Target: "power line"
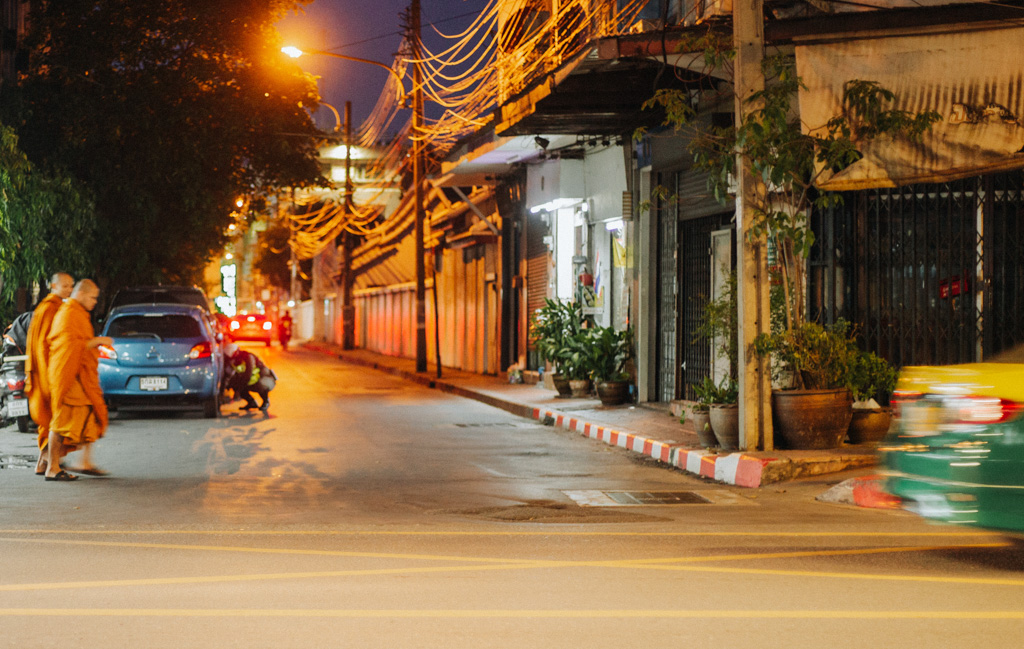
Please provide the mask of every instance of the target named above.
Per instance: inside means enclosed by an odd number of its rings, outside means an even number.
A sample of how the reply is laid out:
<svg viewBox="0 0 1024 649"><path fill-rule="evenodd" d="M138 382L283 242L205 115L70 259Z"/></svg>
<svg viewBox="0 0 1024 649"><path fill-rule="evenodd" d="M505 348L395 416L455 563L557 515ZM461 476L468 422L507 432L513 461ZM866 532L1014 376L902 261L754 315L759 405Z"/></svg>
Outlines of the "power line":
<svg viewBox="0 0 1024 649"><path fill-rule="evenodd" d="M330 47L325 49L325 51L333 51L366 43L396 35L403 35L405 31L399 30L357 41ZM473 11L423 24L423 26L434 26L462 18L479 14L479 11Z"/></svg>

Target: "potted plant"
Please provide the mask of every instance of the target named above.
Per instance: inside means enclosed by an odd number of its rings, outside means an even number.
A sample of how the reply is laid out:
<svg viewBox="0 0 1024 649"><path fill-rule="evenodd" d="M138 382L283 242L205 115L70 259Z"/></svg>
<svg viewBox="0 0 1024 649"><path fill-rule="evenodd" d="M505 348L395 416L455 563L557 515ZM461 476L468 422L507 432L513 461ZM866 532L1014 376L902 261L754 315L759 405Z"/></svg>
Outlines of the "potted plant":
<svg viewBox="0 0 1024 649"><path fill-rule="evenodd" d="M597 326L585 330L586 351L585 362L603 405L610 406L625 403L629 398L630 376L626 370L626 366L634 358L633 334L631 329L617 330L612 327Z"/></svg>
<svg viewBox="0 0 1024 649"><path fill-rule="evenodd" d="M694 428L698 438L699 445L704 448L711 448L716 447L718 443L710 424L710 405L698 394L697 399L694 403L689 412L689 418ZM682 419L681 417L680 423L685 423L686 417L685 412ZM695 393L699 389L695 387Z"/></svg>
<svg viewBox="0 0 1024 649"><path fill-rule="evenodd" d="M560 396L566 397L570 395L569 381L559 361L564 355L570 338L580 331L582 322L582 310L573 302L564 303L546 298L544 306L536 310L531 320L530 329L531 339L543 361L553 367L552 380Z"/></svg>
<svg viewBox="0 0 1024 649"><path fill-rule="evenodd" d="M895 387L897 377L895 368L885 360L873 353L861 352L854 357L849 372L848 384L854 398L852 416L848 434L849 443L860 444L880 441L888 432L891 422L891 408L878 405L875 396L887 397Z"/></svg>
<svg viewBox="0 0 1024 649"><path fill-rule="evenodd" d="M718 385L709 377L705 378L705 392L703 397L709 404L709 419L710 427L721 450L737 450L739 444L738 399L738 384L732 377L726 376Z"/></svg>
<svg viewBox="0 0 1024 649"><path fill-rule="evenodd" d="M759 336L755 341L755 353L772 358L773 383L787 389L773 390L772 397L773 421L777 438L782 446L798 449L834 448L840 445L848 430L852 413L852 398L848 385L850 369L859 352L851 335L848 322L842 321L826 327L806 321L797 328Z"/></svg>
<svg viewBox="0 0 1024 649"><path fill-rule="evenodd" d="M579 329L564 339L564 343L557 355L559 368L569 382L571 397L582 398L588 396L593 386L590 379L592 361L591 357L590 332L585 329Z"/></svg>

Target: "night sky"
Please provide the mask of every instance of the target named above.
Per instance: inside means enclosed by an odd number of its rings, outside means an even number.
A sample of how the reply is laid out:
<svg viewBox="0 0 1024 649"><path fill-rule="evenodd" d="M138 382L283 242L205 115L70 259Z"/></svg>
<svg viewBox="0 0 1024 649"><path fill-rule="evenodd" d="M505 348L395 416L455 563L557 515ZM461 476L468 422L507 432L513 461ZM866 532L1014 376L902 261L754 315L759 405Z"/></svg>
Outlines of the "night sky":
<svg viewBox="0 0 1024 649"><path fill-rule="evenodd" d="M401 44L402 14L409 6L409 0L316 0L304 8L302 13L287 18L277 25L287 45L293 44L301 48L327 50L346 55L378 61L390 65ZM342 112L345 100L352 101L353 127L362 123L371 112L389 74L376 66L323 56L309 55L298 59L303 69L319 77L319 88L322 99ZM436 23L438 29L447 34L461 33L487 4L487 0L421 0L421 14L424 40L428 48L437 40L430 23Z"/></svg>

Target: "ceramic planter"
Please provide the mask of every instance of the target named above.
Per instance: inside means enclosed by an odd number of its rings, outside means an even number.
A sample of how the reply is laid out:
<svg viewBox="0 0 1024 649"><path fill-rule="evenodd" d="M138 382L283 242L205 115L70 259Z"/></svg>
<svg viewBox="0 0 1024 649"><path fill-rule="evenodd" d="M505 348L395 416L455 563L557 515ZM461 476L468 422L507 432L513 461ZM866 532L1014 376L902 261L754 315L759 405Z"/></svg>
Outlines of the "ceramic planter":
<svg viewBox="0 0 1024 649"><path fill-rule="evenodd" d="M568 378L561 374L552 374L552 382L560 397L571 397L571 392L570 383Z"/></svg>
<svg viewBox="0 0 1024 649"><path fill-rule="evenodd" d="M852 444L861 444L878 442L888 433L892 419L891 408L853 408L852 417L848 433L848 441Z"/></svg>
<svg viewBox="0 0 1024 649"><path fill-rule="evenodd" d="M603 405L610 406L618 405L626 403L629 399L629 391L630 381L600 381L596 383L596 391Z"/></svg>
<svg viewBox="0 0 1024 649"><path fill-rule="evenodd" d="M721 450L737 450L739 445L738 439L739 435L738 404L711 404L709 413L711 428Z"/></svg>
<svg viewBox="0 0 1024 649"><path fill-rule="evenodd" d="M841 388L829 390L781 390L772 392L772 410L776 444L779 448L796 449L820 449L837 448L847 434L852 416L852 397L848 389Z"/></svg>
<svg viewBox="0 0 1024 649"><path fill-rule="evenodd" d="M580 380L569 380L569 383L571 391L571 396L577 398L584 398L590 395L592 386L590 379L584 379Z"/></svg>
<svg viewBox="0 0 1024 649"><path fill-rule="evenodd" d="M695 429L700 446L704 448L711 448L718 445L717 439L710 425L710 415L709 411L699 411L695 410L690 413L689 417Z"/></svg>

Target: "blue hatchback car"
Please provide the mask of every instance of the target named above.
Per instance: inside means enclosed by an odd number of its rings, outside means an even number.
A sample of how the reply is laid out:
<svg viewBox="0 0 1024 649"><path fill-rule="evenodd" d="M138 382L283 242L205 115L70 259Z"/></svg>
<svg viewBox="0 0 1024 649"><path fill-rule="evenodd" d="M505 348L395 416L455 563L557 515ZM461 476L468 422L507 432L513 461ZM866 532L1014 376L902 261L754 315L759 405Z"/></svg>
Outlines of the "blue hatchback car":
<svg viewBox="0 0 1024 649"><path fill-rule="evenodd" d="M209 320L201 308L182 304L147 304L117 307L107 315L103 335L113 339L113 347L100 346L99 379L110 409L135 410L201 409L207 418L220 416L220 386L223 369L223 354L216 334L210 327Z"/></svg>

